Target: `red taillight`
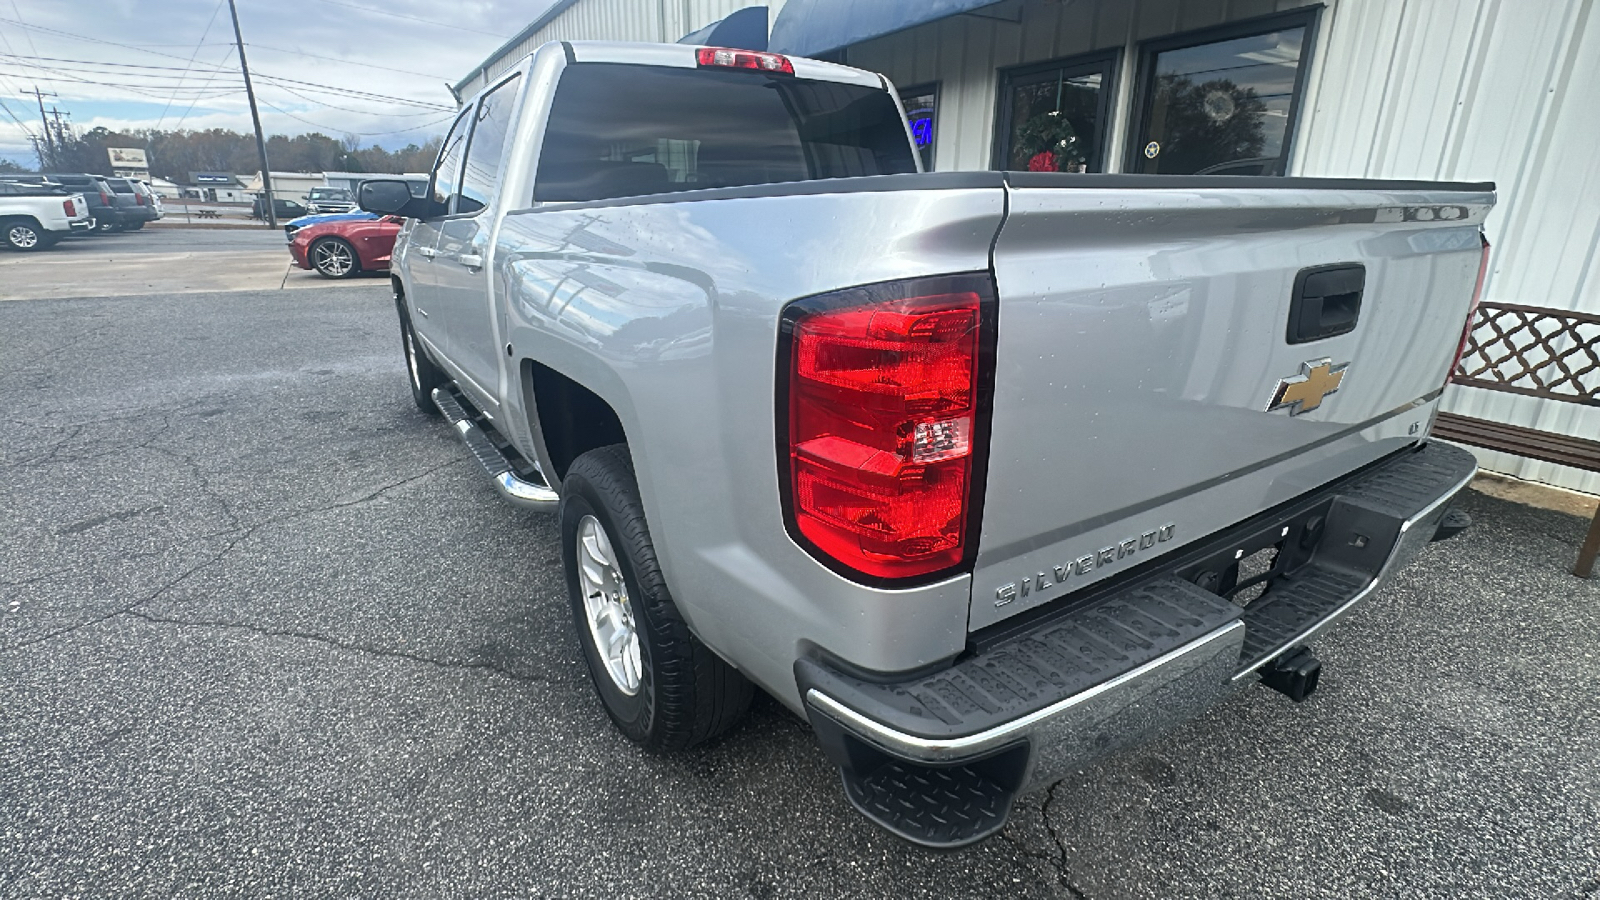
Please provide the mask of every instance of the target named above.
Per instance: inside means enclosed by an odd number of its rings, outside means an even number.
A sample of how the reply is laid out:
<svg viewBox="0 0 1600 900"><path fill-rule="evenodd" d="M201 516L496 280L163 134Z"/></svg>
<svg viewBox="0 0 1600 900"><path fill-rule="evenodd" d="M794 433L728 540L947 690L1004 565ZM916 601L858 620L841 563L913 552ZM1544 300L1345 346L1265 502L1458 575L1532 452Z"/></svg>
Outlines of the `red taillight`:
<svg viewBox="0 0 1600 900"><path fill-rule="evenodd" d="M136 204L141 206L145 204L145 197L141 194L135 193L136 200Z"/></svg>
<svg viewBox="0 0 1600 900"><path fill-rule="evenodd" d="M698 64L702 67L717 67L750 69L777 74L794 74L793 66L789 59L781 55L761 52L721 48L700 48L697 52Z"/></svg>
<svg viewBox="0 0 1600 900"><path fill-rule="evenodd" d="M101 191L99 195L103 206L109 206L113 204L108 194Z"/></svg>
<svg viewBox="0 0 1600 900"><path fill-rule="evenodd" d="M63 212L70 218L76 216L76 212L72 201L69 199L63 201Z"/></svg>
<svg viewBox="0 0 1600 900"><path fill-rule="evenodd" d="M1480 231L1481 251L1480 264L1471 302L1466 320L1458 346L1448 371L1447 382L1454 380L1460 363L1476 323L1476 314L1481 300L1486 278L1491 248L1486 236Z"/></svg>
<svg viewBox="0 0 1600 900"><path fill-rule="evenodd" d="M784 316L787 433L784 437L785 503L791 526L803 544L849 570L876 579L901 580L948 570L968 560L972 544L974 460L986 437L987 422L980 420L980 348L983 337L983 298L993 295L987 275L927 279L856 289L792 304Z"/></svg>

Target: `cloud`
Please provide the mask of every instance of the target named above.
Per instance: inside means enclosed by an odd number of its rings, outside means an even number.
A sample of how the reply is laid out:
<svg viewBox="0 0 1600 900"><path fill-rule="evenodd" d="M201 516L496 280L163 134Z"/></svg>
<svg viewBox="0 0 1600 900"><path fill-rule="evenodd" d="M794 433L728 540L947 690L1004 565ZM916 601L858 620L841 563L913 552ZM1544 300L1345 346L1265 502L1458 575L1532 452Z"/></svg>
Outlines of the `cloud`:
<svg viewBox="0 0 1600 900"><path fill-rule="evenodd" d="M550 5L551 0L464 0L444 5L431 0L239 0L239 15L265 130L279 135L321 131L335 137L359 132L366 143L396 148L442 132L453 101L445 84L461 78ZM231 48L232 30L225 0L164 0L159 4L129 0L18 0L0 3L0 99L22 125L0 110L0 155L29 163L34 157L26 134L39 131L37 104L30 92L34 86L57 95L44 101L70 114L74 128L226 128L246 133L252 127ZM325 92L293 82L308 82L406 101Z"/></svg>

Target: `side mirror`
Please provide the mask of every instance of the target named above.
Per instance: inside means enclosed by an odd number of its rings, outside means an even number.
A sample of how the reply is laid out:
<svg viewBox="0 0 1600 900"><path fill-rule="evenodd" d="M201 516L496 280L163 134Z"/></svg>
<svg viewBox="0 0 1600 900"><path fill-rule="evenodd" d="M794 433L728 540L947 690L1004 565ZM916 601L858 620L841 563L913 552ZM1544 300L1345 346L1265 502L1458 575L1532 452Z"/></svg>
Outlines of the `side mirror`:
<svg viewBox="0 0 1600 900"><path fill-rule="evenodd" d="M361 182L358 189L358 205L364 211L380 215L396 215L411 218L426 218L433 204L426 198L414 198L406 181L398 179L374 179Z"/></svg>

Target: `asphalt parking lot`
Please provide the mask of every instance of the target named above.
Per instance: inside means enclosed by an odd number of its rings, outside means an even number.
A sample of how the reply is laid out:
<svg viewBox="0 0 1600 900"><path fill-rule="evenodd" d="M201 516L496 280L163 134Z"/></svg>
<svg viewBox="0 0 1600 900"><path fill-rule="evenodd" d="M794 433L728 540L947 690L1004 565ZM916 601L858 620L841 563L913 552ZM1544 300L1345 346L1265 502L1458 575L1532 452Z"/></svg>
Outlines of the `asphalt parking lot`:
<svg viewBox="0 0 1600 900"><path fill-rule="evenodd" d="M347 287L0 302L0 505L7 511L0 546L0 897L1408 897L1600 897L1600 584L1568 575L1585 521L1472 493L1466 503L1478 526L1439 546L1317 646L1325 666L1321 691L1302 706L1255 688L1173 733L1027 798L1001 837L955 855L931 855L901 843L856 816L804 724L769 700L720 743L683 756L654 757L616 735L593 697L568 617L552 522L501 504L447 428L414 410L405 388L391 300L380 282Z"/></svg>
<svg viewBox="0 0 1600 900"><path fill-rule="evenodd" d="M292 265L283 232L262 227L185 228L162 221L137 231L71 237L47 250L30 253L0 251L0 300L183 293L196 292L341 287L374 283L387 277L381 273L361 273L350 279L334 281Z"/></svg>

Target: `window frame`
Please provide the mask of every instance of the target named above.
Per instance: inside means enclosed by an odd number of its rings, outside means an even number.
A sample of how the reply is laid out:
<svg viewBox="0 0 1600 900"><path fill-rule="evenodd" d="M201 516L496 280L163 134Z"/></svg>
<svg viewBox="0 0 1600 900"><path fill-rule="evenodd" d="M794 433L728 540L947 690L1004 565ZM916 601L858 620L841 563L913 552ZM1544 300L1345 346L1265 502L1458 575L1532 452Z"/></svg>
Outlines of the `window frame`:
<svg viewBox="0 0 1600 900"><path fill-rule="evenodd" d="M470 141L470 133L475 121L477 102L476 98L458 112L455 120L444 136L439 154L430 170L427 195L432 203L436 193L438 171L450 147L450 140L454 133L456 126L466 121L468 133L463 146L462 165L464 170L467 145ZM443 200L444 210L443 214L426 217L432 220L448 218L453 214L454 198L459 191L459 183L449 196Z"/></svg>
<svg viewBox="0 0 1600 900"><path fill-rule="evenodd" d="M997 69L997 84L995 126L992 143L990 170L1005 171L1010 152L1012 105L1009 101L1011 92L1018 79L1056 71L1085 70L1075 74L1066 74L1062 77L1074 77L1094 71L1104 71L1104 77L1099 104L1096 115L1102 131L1097 149L1099 172L1106 172L1111 159L1111 141L1118 83L1122 67L1123 47L1111 47L1043 61Z"/></svg>
<svg viewBox="0 0 1600 900"><path fill-rule="evenodd" d="M1142 41L1137 46L1137 56L1128 122L1129 128L1123 160L1123 172L1138 173L1145 143L1139 140L1146 132L1152 111L1149 104L1153 97L1157 57L1162 53L1264 34L1298 26L1305 28L1302 50L1288 113L1281 156L1283 175L1287 175L1297 147L1299 119L1311 68L1315 61L1317 36L1325 5L1318 3L1289 10Z"/></svg>
<svg viewBox="0 0 1600 900"><path fill-rule="evenodd" d="M942 81L920 82L907 88L896 88L896 98L904 112L905 108L905 98L925 94L931 94L933 98L932 132L929 146L928 163L923 172L933 172L937 161L937 142L940 119L941 91ZM915 149L915 135L912 131L913 147L920 158L920 151ZM907 122L908 131L911 131L908 117Z"/></svg>
<svg viewBox="0 0 1600 900"><path fill-rule="evenodd" d="M449 200L449 214L444 218L466 218L478 215L494 204L486 203L480 209L465 213L455 210L466 179L467 165L476 141L483 102L497 91L517 80L521 74L520 70L510 74L478 94L471 103L470 129L463 152L460 178L456 191ZM509 139L515 131L515 118L521 83L508 95L512 105L509 110L513 120L509 124L501 140ZM498 173L493 187L498 190L499 180ZM502 151L502 165L505 158Z"/></svg>

